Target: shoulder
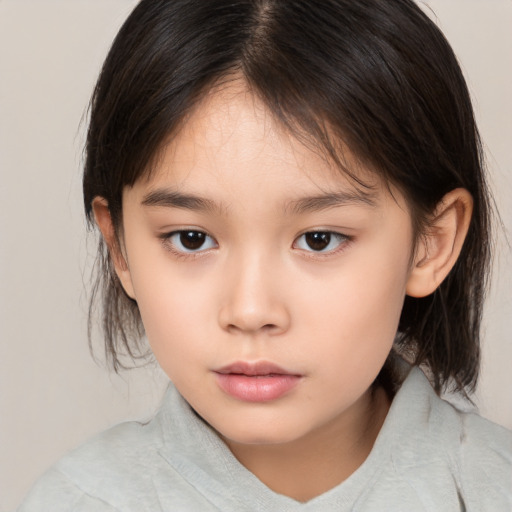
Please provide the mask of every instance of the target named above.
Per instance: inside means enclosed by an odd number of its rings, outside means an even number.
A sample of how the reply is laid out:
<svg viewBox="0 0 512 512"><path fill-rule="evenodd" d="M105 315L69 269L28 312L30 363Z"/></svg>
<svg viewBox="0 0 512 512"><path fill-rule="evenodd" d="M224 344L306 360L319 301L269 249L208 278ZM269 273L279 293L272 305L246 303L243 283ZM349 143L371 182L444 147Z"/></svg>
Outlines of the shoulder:
<svg viewBox="0 0 512 512"><path fill-rule="evenodd" d="M17 512L50 511L54 512L75 511L114 511L126 508L126 501L131 500L135 506L126 509L136 510L137 492L147 493L147 488L151 486L151 473L157 465L155 461L160 459L158 452L162 443L161 428L157 417L147 424L129 422L118 425L96 436L58 461L56 465L46 472L34 486Z"/></svg>
<svg viewBox="0 0 512 512"><path fill-rule="evenodd" d="M460 436L458 448L458 460L460 467L460 481L462 493L474 502L482 502L482 509L490 511L495 504L499 503L507 507L502 509L494 508L494 510L512 510L512 432L473 413L459 413L460 427Z"/></svg>
<svg viewBox="0 0 512 512"><path fill-rule="evenodd" d="M499 511L512 510L512 432L483 418L474 412L464 412L436 395L425 376L419 369L415 368L410 373L396 397L397 401L395 411L402 434L398 444L401 448L400 454L395 456L405 470L408 478L416 474L423 474L422 486L426 485L424 478L435 484L431 491L443 489L443 493L453 493L461 503L465 504L467 510L494 510Z"/></svg>
<svg viewBox="0 0 512 512"><path fill-rule="evenodd" d="M22 504L17 510L17 512L42 512L50 510L53 512L83 512L87 511L104 512L113 512L118 509L100 499L93 496L87 493L56 468L52 468L44 474L42 478L35 484Z"/></svg>
<svg viewBox="0 0 512 512"><path fill-rule="evenodd" d="M96 436L64 457L37 482L17 512L104 512L108 511L139 512L143 510L217 510L204 495L209 485L216 488L202 469L195 466L188 460L196 454L196 462L202 463L206 454L200 438L205 436L205 426L171 384L158 412L150 422L127 422L114 427ZM200 492L190 482L190 478L204 488Z"/></svg>

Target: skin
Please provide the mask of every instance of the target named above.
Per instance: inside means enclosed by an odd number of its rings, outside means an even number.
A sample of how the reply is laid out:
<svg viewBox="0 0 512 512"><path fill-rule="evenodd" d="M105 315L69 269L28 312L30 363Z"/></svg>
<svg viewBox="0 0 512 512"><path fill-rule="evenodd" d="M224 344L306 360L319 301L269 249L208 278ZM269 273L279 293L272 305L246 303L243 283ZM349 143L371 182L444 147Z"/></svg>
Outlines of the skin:
<svg viewBox="0 0 512 512"><path fill-rule="evenodd" d="M434 230L415 245L411 219L405 200L397 190L389 188L347 153L347 162L371 187L371 199L362 196L351 181L325 159L286 133L273 119L269 111L241 84L232 84L209 94L163 151L154 172L124 191L122 246L117 246L106 200L97 197L93 205L98 224L110 248L118 275L127 293L137 301L152 350L161 366L194 410L219 433L238 460L273 490L305 502L342 482L362 464L370 452L387 413L390 401L384 390L370 388L392 347L405 295L424 296L436 289L455 261L463 241L471 213L471 198L467 192L459 189L447 195L431 219ZM297 385L282 397L261 403L236 399L219 387L216 370L237 361L268 361L300 377ZM207 234L204 245L194 252L185 252L178 231L187 229ZM313 231L334 232L329 247L313 251L304 234ZM325 200L326 194L338 194L336 204ZM183 195L200 197L205 201L183 201ZM323 201L304 200L323 195Z"/></svg>

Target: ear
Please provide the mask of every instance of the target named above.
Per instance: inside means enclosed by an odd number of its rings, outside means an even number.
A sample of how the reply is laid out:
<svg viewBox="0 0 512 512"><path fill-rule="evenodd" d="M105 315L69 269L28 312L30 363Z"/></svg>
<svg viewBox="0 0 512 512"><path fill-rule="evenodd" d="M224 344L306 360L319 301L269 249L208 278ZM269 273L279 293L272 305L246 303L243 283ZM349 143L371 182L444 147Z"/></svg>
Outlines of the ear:
<svg viewBox="0 0 512 512"><path fill-rule="evenodd" d="M466 189L458 188L446 194L437 206L429 223L428 232L419 240L412 268L407 282L406 291L407 295L414 297L424 297L434 292L446 277L454 265L461 251L469 226L472 214L473 204L472 196Z"/></svg>
<svg viewBox="0 0 512 512"><path fill-rule="evenodd" d="M116 235L111 216L107 201L103 198L98 196L93 199L92 207L96 223L101 232L109 251L109 255L114 265L115 271L125 291L130 298L135 299L134 291L129 268L125 257L120 246L118 238Z"/></svg>

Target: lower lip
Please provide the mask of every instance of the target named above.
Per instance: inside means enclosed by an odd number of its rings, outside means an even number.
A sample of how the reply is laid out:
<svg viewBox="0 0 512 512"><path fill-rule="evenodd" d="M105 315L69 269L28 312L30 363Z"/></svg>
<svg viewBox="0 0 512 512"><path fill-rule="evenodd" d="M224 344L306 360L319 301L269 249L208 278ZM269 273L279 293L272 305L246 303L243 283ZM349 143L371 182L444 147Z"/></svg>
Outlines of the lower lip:
<svg viewBox="0 0 512 512"><path fill-rule="evenodd" d="M239 374L225 374L217 373L217 380L221 389L229 395L240 400L248 402L266 402L275 400L285 395L293 389L299 382L300 376L295 375L281 374L261 376L250 376Z"/></svg>

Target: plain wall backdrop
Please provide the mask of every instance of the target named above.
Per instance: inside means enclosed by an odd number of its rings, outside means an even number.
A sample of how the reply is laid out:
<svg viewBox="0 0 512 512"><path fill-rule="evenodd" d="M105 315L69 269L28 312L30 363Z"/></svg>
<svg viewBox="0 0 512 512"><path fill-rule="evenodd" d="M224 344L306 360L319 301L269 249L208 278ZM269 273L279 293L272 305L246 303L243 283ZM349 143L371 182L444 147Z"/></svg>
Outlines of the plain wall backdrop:
<svg viewBox="0 0 512 512"><path fill-rule="evenodd" d="M88 351L86 335L86 285L95 247L95 237L86 234L81 195L81 155L85 126L80 126L99 68L116 31L136 2L132 0L0 0L0 469L0 512L15 508L35 479L64 453L94 433L122 420L149 417L160 399L166 380L156 367L130 371L120 376L112 375L92 361ZM512 254L504 239L512 227L512 153L509 148L512 134L512 0L429 0L426 9L440 25L457 53L468 81L487 152L492 186L505 228L498 234L498 258L484 323L484 352L482 378L476 398L481 414L512 429Z"/></svg>

